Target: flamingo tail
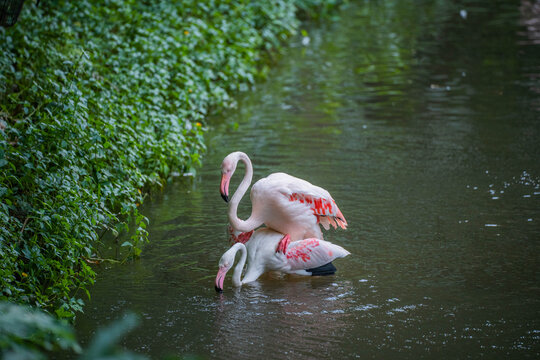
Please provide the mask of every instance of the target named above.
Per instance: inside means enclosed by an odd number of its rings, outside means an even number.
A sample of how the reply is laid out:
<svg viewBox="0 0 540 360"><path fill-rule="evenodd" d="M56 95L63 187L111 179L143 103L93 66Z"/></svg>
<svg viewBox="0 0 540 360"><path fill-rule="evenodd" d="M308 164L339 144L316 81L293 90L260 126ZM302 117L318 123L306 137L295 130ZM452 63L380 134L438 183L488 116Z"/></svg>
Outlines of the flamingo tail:
<svg viewBox="0 0 540 360"><path fill-rule="evenodd" d="M337 270L337 268L332 264L334 263L330 262L326 264L315 268L305 270L311 273L312 276L321 276L334 275Z"/></svg>

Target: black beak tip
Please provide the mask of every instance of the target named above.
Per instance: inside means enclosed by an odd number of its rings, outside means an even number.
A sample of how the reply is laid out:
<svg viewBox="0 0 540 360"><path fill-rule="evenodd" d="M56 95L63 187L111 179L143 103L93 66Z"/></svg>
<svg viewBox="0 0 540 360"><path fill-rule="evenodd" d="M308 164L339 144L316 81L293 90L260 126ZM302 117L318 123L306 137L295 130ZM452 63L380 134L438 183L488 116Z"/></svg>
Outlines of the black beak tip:
<svg viewBox="0 0 540 360"><path fill-rule="evenodd" d="M215 288L216 292L220 293L223 292L223 289L222 289L217 286L215 286Z"/></svg>
<svg viewBox="0 0 540 360"><path fill-rule="evenodd" d="M226 195L222 193L221 196L222 197L224 201L228 203L229 201L228 195Z"/></svg>

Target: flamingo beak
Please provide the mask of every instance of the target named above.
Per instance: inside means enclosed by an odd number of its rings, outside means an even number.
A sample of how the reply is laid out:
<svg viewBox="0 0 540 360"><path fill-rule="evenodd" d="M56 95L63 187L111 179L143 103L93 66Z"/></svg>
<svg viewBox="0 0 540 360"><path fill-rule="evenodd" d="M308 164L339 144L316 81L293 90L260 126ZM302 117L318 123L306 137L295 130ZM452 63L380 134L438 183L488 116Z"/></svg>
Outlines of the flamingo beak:
<svg viewBox="0 0 540 360"><path fill-rule="evenodd" d="M228 270L228 268L224 267L220 267L216 277L215 284L215 288L216 292L223 292L223 287L225 276Z"/></svg>
<svg viewBox="0 0 540 360"><path fill-rule="evenodd" d="M229 203L228 191L230 179L231 178L230 175L224 174L223 173L220 186L220 190L221 196L225 202Z"/></svg>

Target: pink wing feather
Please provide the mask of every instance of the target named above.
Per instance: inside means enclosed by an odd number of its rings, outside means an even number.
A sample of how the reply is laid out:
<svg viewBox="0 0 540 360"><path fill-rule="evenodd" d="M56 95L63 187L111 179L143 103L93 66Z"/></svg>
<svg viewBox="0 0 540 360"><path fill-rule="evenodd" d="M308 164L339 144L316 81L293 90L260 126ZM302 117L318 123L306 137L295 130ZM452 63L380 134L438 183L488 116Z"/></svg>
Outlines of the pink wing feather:
<svg viewBox="0 0 540 360"><path fill-rule="evenodd" d="M314 185L306 181L284 173L273 173L266 178L258 181L252 189L252 194L265 193L270 197L274 196L275 189L285 197L284 202L279 205L292 217L297 218L300 214L295 211L299 211L309 217L314 216L315 220L314 223L319 223L327 230L331 224L335 228L340 227L346 230L348 223L332 197L328 191L320 187ZM288 208L286 202L296 205Z"/></svg>
<svg viewBox="0 0 540 360"><path fill-rule="evenodd" d="M288 263L292 270L302 270L314 268L324 265L334 260L334 259L344 257L350 254L349 252L340 246L331 243L326 241L313 238L292 242L288 247L285 255Z"/></svg>
<svg viewBox="0 0 540 360"><path fill-rule="evenodd" d="M327 230L331 224L335 229L338 226L346 230L347 226L347 222L336 203L329 194L325 197L314 195L298 192L294 192L287 195L290 202L297 201L304 204L311 209L312 213L316 216L318 220Z"/></svg>

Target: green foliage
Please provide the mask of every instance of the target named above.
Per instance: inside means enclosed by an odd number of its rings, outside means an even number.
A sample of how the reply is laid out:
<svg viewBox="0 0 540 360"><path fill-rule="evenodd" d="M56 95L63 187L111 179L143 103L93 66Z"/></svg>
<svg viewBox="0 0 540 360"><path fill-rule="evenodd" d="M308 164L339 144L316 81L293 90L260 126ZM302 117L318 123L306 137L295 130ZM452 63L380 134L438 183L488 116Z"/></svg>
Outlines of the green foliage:
<svg viewBox="0 0 540 360"><path fill-rule="evenodd" d="M16 26L0 31L0 205L0 297L54 310L59 317L68 317L82 308L81 294L94 279L94 272L89 265L99 243L99 234L105 231L119 232L134 229L132 238L123 244L135 258L147 238L147 219L137 211L148 190L162 186L171 174L189 171L198 164L205 149L203 138L205 120L209 113L235 106L233 94L250 88L267 67L261 65L267 54L276 50L298 27L297 10L312 17L317 11L334 6L335 2L290 0L253 2L245 0L219 1L174 1L148 2L131 0L41 2L38 7L27 3Z"/></svg>
<svg viewBox="0 0 540 360"><path fill-rule="evenodd" d="M107 327L97 332L89 346L84 352L80 359L81 360L118 359L146 359L146 357L119 349L117 345L121 338L128 332L134 329L138 325L139 321L136 315L132 314L128 314L121 319L111 324Z"/></svg>
<svg viewBox="0 0 540 360"><path fill-rule="evenodd" d="M123 336L138 325L138 318L133 314L128 314L123 318L96 332L88 348L83 351L76 340L72 327L64 320L60 320L40 310L7 302L0 302L0 358L5 359L45 359L54 352L61 351L80 354L79 359L83 360L90 359L94 360L103 359L146 359L146 357L120 349L117 344Z"/></svg>
<svg viewBox="0 0 540 360"><path fill-rule="evenodd" d="M7 359L11 358L24 359L41 359L45 358L43 353L61 349L79 352L80 348L75 338L74 333L68 324L53 317L39 310L6 302L0 302L0 354L2 358Z"/></svg>

